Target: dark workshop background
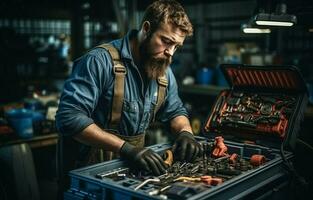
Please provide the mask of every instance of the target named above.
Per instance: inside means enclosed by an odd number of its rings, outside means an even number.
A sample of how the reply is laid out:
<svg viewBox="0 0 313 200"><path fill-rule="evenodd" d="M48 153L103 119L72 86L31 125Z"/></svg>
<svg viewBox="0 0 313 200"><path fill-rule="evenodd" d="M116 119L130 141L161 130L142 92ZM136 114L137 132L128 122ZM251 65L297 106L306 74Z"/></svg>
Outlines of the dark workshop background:
<svg viewBox="0 0 313 200"><path fill-rule="evenodd" d="M71 72L73 60L81 55L87 50L103 42L107 42L122 36L130 29L138 27L145 8L152 0L83 0L79 1L69 0L1 0L0 5L0 121L0 139L2 148L23 143L23 139L19 138L8 122L6 112L11 109L25 107L37 112L38 116L33 124L33 137L25 140L29 148L30 155L27 159L33 172L31 179L34 184L34 189L42 199L56 199L56 148L57 136L54 124L54 115L64 81ZM177 79L180 95L186 107L190 113L190 117L195 134L201 134L201 129L215 99L220 91L228 86L218 67L222 63L240 63L258 65L294 65L299 67L307 84L311 96L299 137L309 144L313 144L312 132L313 100L313 1L305 0L267 0L263 1L249 0L181 0L194 26L194 36L186 40L183 46L175 55L171 66ZM294 26L282 28L273 28L269 34L247 34L243 32L242 25L249 22L253 15L262 9L268 12L274 12L277 4L282 2L287 5L287 13L296 15L298 23ZM301 175L305 177L308 181L312 181L312 152L309 148L299 144L296 149L296 167ZM167 128L155 123L148 130L147 144L161 143L168 141ZM13 166L9 166L0 172L0 200L3 193L15 191L14 187L6 182L10 175L6 170L14 174Z"/></svg>

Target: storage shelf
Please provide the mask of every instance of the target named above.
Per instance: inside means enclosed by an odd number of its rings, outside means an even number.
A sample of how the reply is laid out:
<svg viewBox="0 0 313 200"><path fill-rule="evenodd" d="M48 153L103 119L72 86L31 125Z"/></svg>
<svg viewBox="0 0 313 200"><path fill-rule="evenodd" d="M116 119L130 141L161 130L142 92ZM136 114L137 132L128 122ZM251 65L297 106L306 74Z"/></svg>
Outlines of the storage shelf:
<svg viewBox="0 0 313 200"><path fill-rule="evenodd" d="M182 93L198 94L205 95L217 95L219 94L221 90L226 89L228 88L226 87L211 85L181 85L179 88L179 92Z"/></svg>

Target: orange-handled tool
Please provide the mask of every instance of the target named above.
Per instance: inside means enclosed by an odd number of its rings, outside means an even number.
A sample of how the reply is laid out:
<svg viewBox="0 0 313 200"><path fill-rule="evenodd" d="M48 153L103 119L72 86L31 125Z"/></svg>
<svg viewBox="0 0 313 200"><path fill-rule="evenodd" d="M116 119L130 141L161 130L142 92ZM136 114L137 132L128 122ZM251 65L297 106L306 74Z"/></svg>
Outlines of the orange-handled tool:
<svg viewBox="0 0 313 200"><path fill-rule="evenodd" d="M266 159L264 155L255 154L251 156L250 160L250 164L254 166L259 166L265 163L266 161Z"/></svg>
<svg viewBox="0 0 313 200"><path fill-rule="evenodd" d="M167 159L164 160L164 164L165 163L170 166L172 165L173 161L173 154L171 150L167 150L165 153L165 158Z"/></svg>
<svg viewBox="0 0 313 200"><path fill-rule="evenodd" d="M224 181L220 178L214 178L211 176L201 176L201 181L206 184L208 185L212 185L215 186L220 184Z"/></svg>

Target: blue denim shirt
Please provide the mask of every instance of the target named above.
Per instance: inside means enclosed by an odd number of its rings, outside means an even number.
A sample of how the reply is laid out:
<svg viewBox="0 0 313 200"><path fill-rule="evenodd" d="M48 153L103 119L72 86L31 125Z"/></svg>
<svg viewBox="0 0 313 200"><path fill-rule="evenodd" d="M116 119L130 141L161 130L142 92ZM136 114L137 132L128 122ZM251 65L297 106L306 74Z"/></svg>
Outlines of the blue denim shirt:
<svg viewBox="0 0 313 200"><path fill-rule="evenodd" d="M111 110L114 81L113 65L109 53L104 48L95 48L78 59L74 63L73 70L71 75L65 83L56 116L56 122L59 132L65 136L73 135L79 133L93 122L103 129L108 128L109 118ZM140 134L146 130L153 115L153 109L156 103L158 85L156 81L152 79L148 84L144 92L144 85L138 69L133 60L130 47L130 38L136 36L137 31L133 30L127 34L124 38L110 42L120 51L122 60L126 68L127 72L125 79L124 98L121 119L119 127L119 134L131 136ZM156 115L156 119L162 122L167 122L173 118L180 115L188 116L187 112L178 96L177 85L175 78L169 66L166 73L168 84L164 103Z"/></svg>

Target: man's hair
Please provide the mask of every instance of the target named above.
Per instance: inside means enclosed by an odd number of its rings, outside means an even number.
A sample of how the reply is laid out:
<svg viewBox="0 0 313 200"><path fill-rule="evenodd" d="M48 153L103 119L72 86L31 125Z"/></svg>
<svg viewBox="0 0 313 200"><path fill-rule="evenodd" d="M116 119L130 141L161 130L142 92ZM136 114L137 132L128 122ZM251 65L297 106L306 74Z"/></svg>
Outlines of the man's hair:
<svg viewBox="0 0 313 200"><path fill-rule="evenodd" d="M193 28L191 23L184 9L181 4L174 0L157 0L147 7L144 14L141 25L142 26L145 21L146 21L150 22L151 28L152 33L158 28L161 23L170 23L177 27L188 36L191 36L193 33Z"/></svg>

